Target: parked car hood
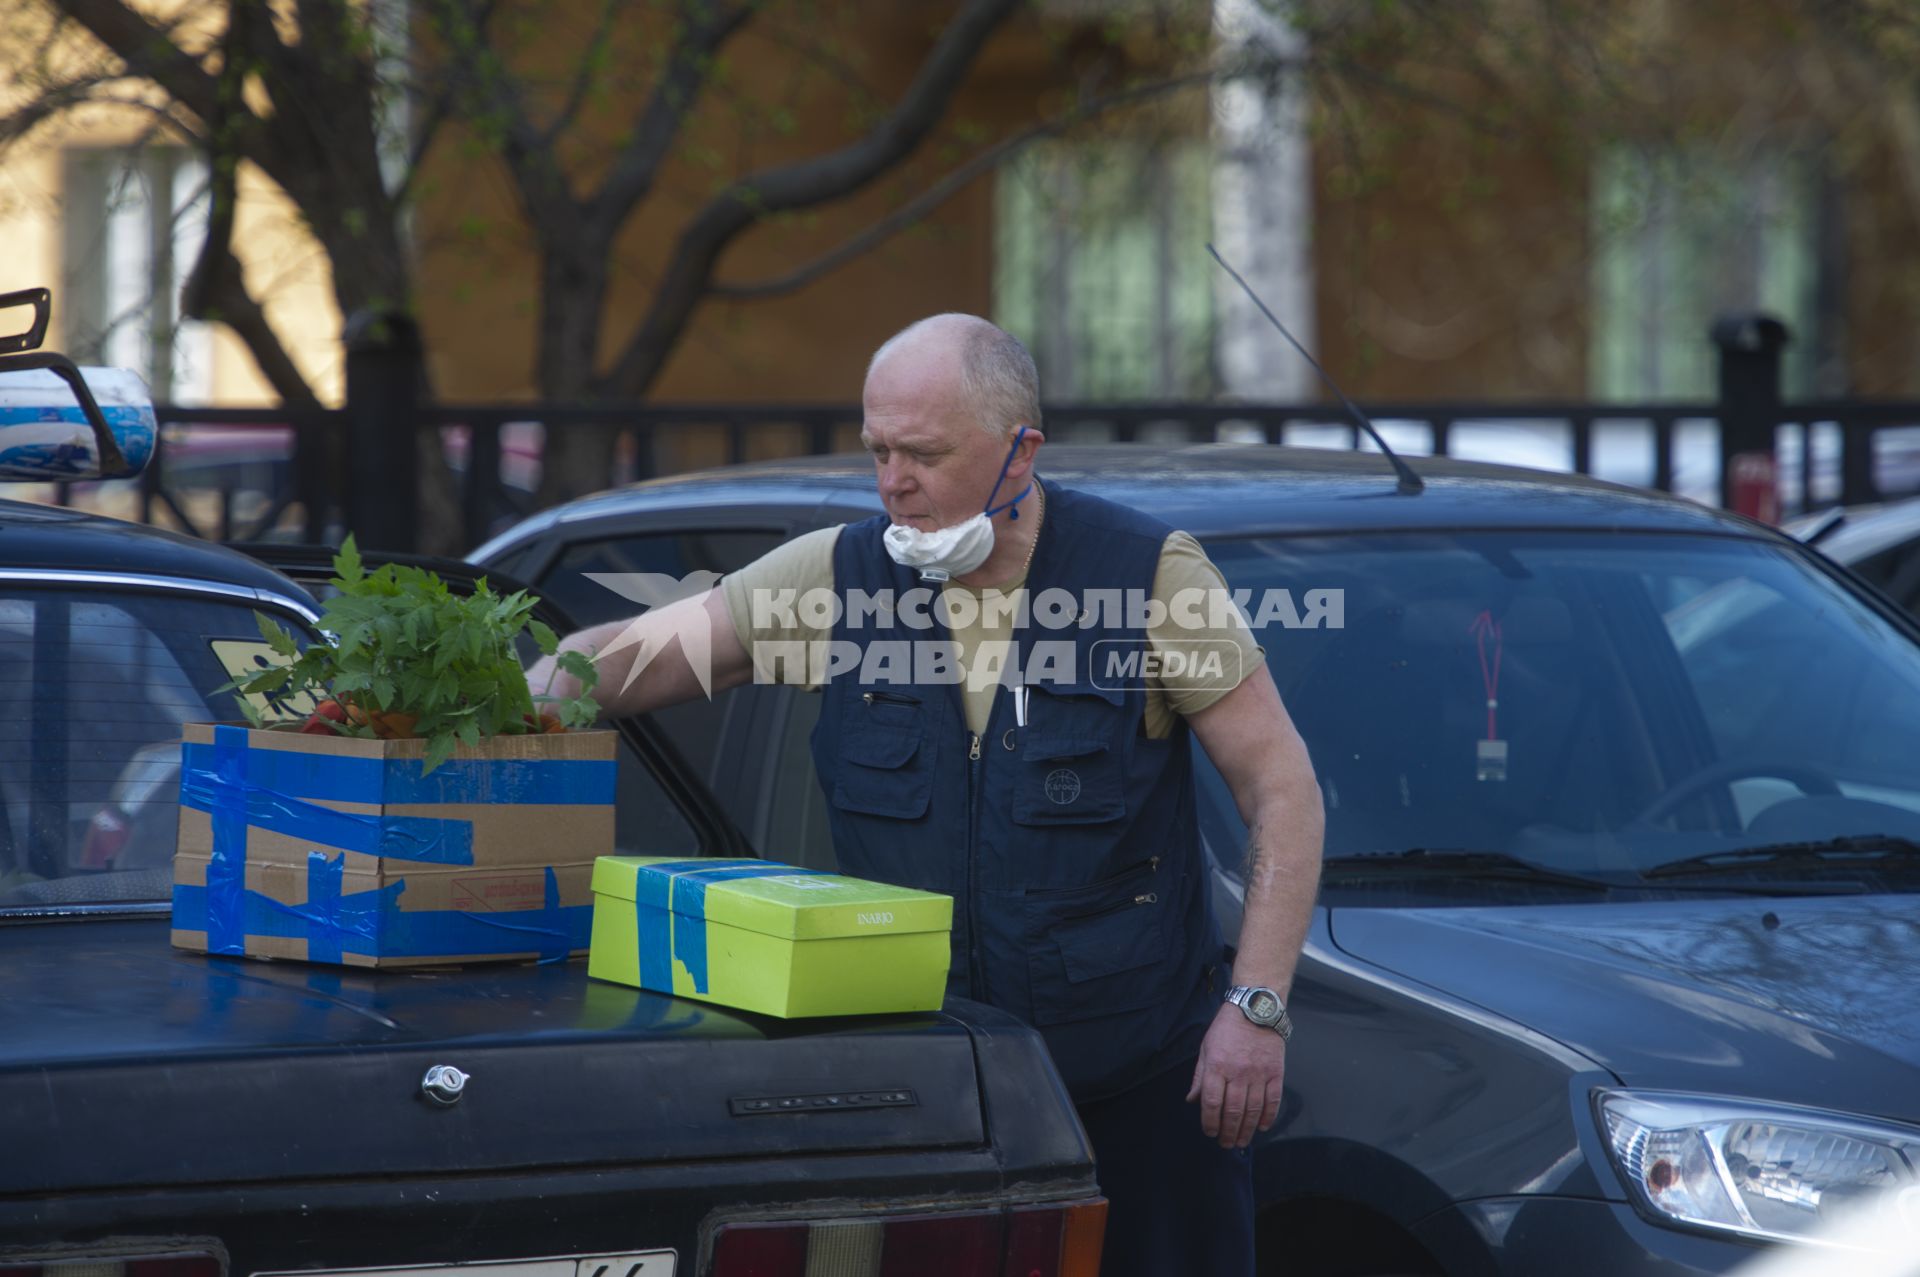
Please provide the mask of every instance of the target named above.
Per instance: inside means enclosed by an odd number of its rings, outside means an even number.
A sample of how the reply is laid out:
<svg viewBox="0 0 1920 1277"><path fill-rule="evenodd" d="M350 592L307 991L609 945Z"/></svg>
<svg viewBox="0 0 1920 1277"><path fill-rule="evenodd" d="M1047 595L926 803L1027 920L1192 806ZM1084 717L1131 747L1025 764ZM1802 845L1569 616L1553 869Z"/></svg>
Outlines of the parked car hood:
<svg viewBox="0 0 1920 1277"><path fill-rule="evenodd" d="M99 1187L595 1164L981 1145L984 1126L968 1027L945 1013L785 1022L588 979L583 962L383 971L193 955L169 948L166 916L0 924L0 1071L0 1194ZM470 1076L457 1103L441 1107L422 1094L423 1077L433 1065L450 1065Z"/></svg>
<svg viewBox="0 0 1920 1277"><path fill-rule="evenodd" d="M1920 1122L1920 955L1920 896L1868 896L1723 899L1496 908L1335 908L1330 923L1335 944L1353 956L1431 986L1551 1036L1613 1072L1625 1085L1765 1098Z"/></svg>

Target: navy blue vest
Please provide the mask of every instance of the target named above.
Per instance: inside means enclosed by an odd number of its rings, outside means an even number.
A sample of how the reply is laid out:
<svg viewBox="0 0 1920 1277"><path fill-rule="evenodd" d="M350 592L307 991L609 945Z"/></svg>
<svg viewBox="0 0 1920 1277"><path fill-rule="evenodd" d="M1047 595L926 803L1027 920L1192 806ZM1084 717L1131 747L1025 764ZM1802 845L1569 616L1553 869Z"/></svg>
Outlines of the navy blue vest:
<svg viewBox="0 0 1920 1277"><path fill-rule="evenodd" d="M1219 1002L1210 980L1223 952L1197 829L1189 731L1182 720L1164 741L1143 732L1144 677L1126 653L1145 650L1144 632L1126 627L1124 609L1099 605L1100 590L1119 603L1130 589L1148 598L1168 526L1114 503L1049 485L1027 585L1035 614L1013 636L1030 689L1027 725L1019 727L1009 689L997 690L987 731L976 741L966 726L960 686L914 682L915 646L951 642L935 608L939 589L888 558L881 538L889 521L882 515L843 528L834 553L834 586L843 606L832 637L861 651L862 662L828 682L812 745L842 872L952 895L955 902L949 993L991 1003L1039 1027L1076 1101L1112 1094L1193 1056ZM1065 628L1049 628L1039 607L1053 590L1071 591ZM898 606L886 614L848 606L850 592L890 593ZM1051 655L1050 672L1034 665Z"/></svg>

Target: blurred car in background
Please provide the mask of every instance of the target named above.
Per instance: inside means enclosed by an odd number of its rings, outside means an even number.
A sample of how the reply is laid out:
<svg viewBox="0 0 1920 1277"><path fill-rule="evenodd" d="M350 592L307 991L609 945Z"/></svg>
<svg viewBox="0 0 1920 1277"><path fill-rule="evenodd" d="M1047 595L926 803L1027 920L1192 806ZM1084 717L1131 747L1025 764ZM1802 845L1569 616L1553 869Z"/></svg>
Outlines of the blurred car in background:
<svg viewBox="0 0 1920 1277"><path fill-rule="evenodd" d="M1909 612L1920 613L1920 497L1829 510L1798 517L1783 524L1783 531L1807 542L1882 591Z"/></svg>
<svg viewBox="0 0 1920 1277"><path fill-rule="evenodd" d="M1920 630L1910 618L1774 529L1681 500L1581 478L1439 459L1412 459L1425 491L1403 496L1378 456L1262 446L1050 446L1038 464L1042 479L1109 497L1189 530L1255 607L1272 592L1335 591L1340 608L1259 631L1271 672L1313 757L1328 818L1320 898L1290 998L1294 1025L1280 1121L1254 1144L1263 1274L1660 1277L1732 1271L1768 1244L1810 1237L1850 1204L1914 1183L1920 1149ZM595 578L646 573L697 589L794 535L880 513L871 462L859 456L757 464L636 484L544 511L473 552L475 566L511 571L588 623L630 615L641 605ZM653 716L761 855L826 868L835 860L809 750L819 697L788 687L754 685ZM1223 922L1238 930L1246 831L1216 770L1196 749L1198 812ZM1074 981L1077 1015L1096 1015L1133 976L1126 969Z"/></svg>

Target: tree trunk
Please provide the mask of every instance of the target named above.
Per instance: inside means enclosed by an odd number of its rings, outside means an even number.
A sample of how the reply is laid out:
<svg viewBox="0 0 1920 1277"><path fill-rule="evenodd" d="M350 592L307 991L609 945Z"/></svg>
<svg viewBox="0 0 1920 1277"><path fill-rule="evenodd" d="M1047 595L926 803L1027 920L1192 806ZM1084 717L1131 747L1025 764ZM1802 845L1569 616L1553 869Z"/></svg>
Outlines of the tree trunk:
<svg viewBox="0 0 1920 1277"><path fill-rule="evenodd" d="M581 235L582 242L543 248L537 381L542 399L549 403L578 404L596 398L594 367L606 291L604 265L609 256L609 245ZM548 426L536 505L542 508L607 487L612 476L618 425L575 422Z"/></svg>

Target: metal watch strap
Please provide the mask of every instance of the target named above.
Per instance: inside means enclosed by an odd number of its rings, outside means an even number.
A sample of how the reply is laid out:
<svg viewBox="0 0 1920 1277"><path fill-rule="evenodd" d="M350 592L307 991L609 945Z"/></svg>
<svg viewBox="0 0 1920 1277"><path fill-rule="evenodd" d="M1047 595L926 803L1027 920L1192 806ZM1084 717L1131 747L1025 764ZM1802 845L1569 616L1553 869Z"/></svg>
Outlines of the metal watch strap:
<svg viewBox="0 0 1920 1277"><path fill-rule="evenodd" d="M1237 986L1230 987L1225 996L1225 1000L1240 1008L1249 1021L1258 1027L1269 1028L1280 1035L1283 1040L1290 1040L1293 1030L1291 1019L1284 1000L1276 991L1260 986ZM1253 994L1263 992L1272 997L1277 1007L1277 1016L1271 1024L1263 1024L1254 1017L1248 1005Z"/></svg>

